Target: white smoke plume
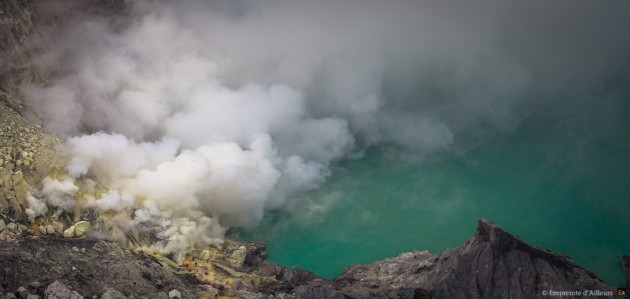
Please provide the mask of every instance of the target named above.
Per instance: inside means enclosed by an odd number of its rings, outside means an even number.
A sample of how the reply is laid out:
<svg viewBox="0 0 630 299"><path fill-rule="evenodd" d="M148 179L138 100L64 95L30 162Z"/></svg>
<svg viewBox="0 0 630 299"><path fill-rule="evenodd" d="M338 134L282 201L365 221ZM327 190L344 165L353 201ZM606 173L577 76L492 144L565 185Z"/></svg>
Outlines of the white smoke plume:
<svg viewBox="0 0 630 299"><path fill-rule="evenodd" d="M61 211L72 212L76 206L76 201L75 196L79 189L75 184L74 178L68 178L61 180L57 180L47 177L42 180L42 186L41 190L30 190L26 195L27 204L29 206L25 211L30 220L34 220L38 216L47 215L45 214L49 211L48 206L59 208Z"/></svg>
<svg viewBox="0 0 630 299"><path fill-rule="evenodd" d="M96 19L83 20L53 40L47 40L47 51L37 61L42 69L55 71L48 87L26 86L21 92L42 117L45 127L68 139L67 150L71 158L67 168L70 177L41 192L42 202L66 208L68 201L56 193L71 194L72 190L63 187L76 180L94 179L110 189L86 204L104 213L115 212L118 229L126 233L143 225L159 231L157 246L168 253L221 241L226 227L246 227L258 224L267 210L280 207L292 192L316 187L327 177L330 164L367 145L393 142L421 156L454 148L458 137L478 127L500 130L511 130L527 112L525 108L550 98L530 99L539 94L569 94L585 86L599 86L615 68L628 60L611 62L630 47L626 39L618 41L619 34L598 35L607 26L630 28L620 12L625 3L601 3L601 13L585 19L575 15L589 8L585 1L570 2L579 12L563 10L567 2L483 1L477 4L460 1L342 1L296 1L288 3L277 1L138 1L123 23ZM601 50L588 44L579 49L566 49L587 40L616 43ZM566 28L555 24L559 20L584 31L585 36L564 36ZM595 66L587 72L574 67L577 61ZM540 52L546 42L557 47L556 52ZM33 200L32 215L46 212ZM523 17L529 13L540 17L533 22Z"/></svg>

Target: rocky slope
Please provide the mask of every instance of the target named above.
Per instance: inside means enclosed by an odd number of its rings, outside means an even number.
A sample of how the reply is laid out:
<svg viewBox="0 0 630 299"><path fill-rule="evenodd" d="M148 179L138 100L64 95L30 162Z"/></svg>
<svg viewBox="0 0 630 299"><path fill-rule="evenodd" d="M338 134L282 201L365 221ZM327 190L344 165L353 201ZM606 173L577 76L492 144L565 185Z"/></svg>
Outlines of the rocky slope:
<svg viewBox="0 0 630 299"><path fill-rule="evenodd" d="M119 294L118 298L125 296L129 298L154 298L167 297L168 291L179 290L183 298L192 298L204 290L193 277L173 270L169 265L147 255L126 250L116 244L88 239L66 239L50 236L49 237L23 238L0 242L0 279L6 290L17 293L20 286L30 289L30 293L43 295L47 287L57 281L86 297L101 296L106 293Z"/></svg>
<svg viewBox="0 0 630 299"><path fill-rule="evenodd" d="M29 187L37 185L43 177L63 167L64 159L56 153L56 148L60 143L58 138L31 121L39 119L20 99L18 91L20 85L27 83L46 84L47 71L35 68L31 60L39 48L38 43L46 41L46 37L52 33L64 30L66 24L70 24L72 20L79 17L76 11L81 11L81 17L92 16L102 17L122 13L129 3L123 0L89 1L56 0L51 1L6 0L0 2L0 214L4 216L4 220L26 222L24 211L26 204L25 194Z"/></svg>
<svg viewBox="0 0 630 299"><path fill-rule="evenodd" d="M242 244L227 242L224 246L192 253L180 266L165 258L123 248L118 244L85 238L64 239L57 236L26 236L0 242L0 279L2 290L19 295L21 289L33 294L44 295L49 286L63 286L85 297L108 298L165 298L174 291L184 298L289 298L538 298L551 291L589 290L601 294L613 294L614 290L566 256L553 253L530 245L516 238L491 222L479 220L476 234L461 247L434 256L427 251L403 253L399 256L365 265L350 266L338 277L332 281L326 281L306 271L288 269L265 261L264 243Z"/></svg>
<svg viewBox="0 0 630 299"><path fill-rule="evenodd" d="M4 0L0 5L0 298L42 298L217 298L527 298L539 297L546 290L589 290L612 291L609 287L565 256L551 253L524 243L490 222L480 219L476 234L461 247L436 255L424 251L404 253L397 257L365 265L352 266L332 282L322 279L309 272L282 267L265 261L265 247L263 243L243 244L227 241L223 245L190 252L183 262L176 264L167 257L145 252L141 246L132 246L87 238L84 233L91 226L78 220L91 221L89 213L56 214L36 222L30 221L24 210L28 206L25 196L30 187L38 187L43 177L62 170L65 159L55 150L61 142L57 137L33 123L37 118L20 99L17 90L22 83L46 84L47 73L33 68L30 62L33 51L37 51L37 40L56 30L62 30L63 24L75 17L74 10L100 17L122 14L132 2L121 0L85 1L57 0L42 1Z"/></svg>
<svg viewBox="0 0 630 299"><path fill-rule="evenodd" d="M41 128L28 121L7 103L16 100L7 96L0 104L0 214L5 216L5 220L10 219L22 222L26 221L24 210L26 202L25 196L29 186L35 185L54 168L61 165L61 159L56 156L55 148L59 143L59 139Z"/></svg>

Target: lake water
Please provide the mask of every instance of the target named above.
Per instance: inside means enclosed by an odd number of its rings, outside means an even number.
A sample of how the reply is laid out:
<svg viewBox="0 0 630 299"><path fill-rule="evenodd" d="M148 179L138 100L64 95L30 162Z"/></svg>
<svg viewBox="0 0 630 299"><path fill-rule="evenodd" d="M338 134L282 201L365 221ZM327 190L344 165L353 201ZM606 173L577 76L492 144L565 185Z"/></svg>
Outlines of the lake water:
<svg viewBox="0 0 630 299"><path fill-rule="evenodd" d="M474 233L477 219L484 218L494 222L518 237L537 246L566 254L613 286L625 285L625 275L619 267L622 254L630 254L630 153L630 127L624 114L612 113L595 118L534 116L527 118L514 130L495 134L476 143L421 161L396 146L377 146L368 148L360 158L347 159L333 166L332 174L320 188L296 195L283 208L270 214L261 226L253 230L237 232L237 236L250 240L263 240L267 242L270 261L311 270L324 277L331 278L341 273L346 266L395 256L404 251L427 249L433 253L460 246Z"/></svg>

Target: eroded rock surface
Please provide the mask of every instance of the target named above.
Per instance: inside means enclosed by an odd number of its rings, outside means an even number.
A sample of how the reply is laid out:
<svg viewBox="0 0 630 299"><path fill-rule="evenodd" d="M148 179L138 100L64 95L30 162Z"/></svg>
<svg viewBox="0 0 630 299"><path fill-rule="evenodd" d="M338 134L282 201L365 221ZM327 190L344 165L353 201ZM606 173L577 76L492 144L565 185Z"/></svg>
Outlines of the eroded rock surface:
<svg viewBox="0 0 630 299"><path fill-rule="evenodd" d="M12 292L18 292L18 288L36 281L45 286L57 281L83 297L102 296L116 298L116 294L131 298L157 298L180 292L182 298L213 298L220 296L239 298L452 298L542 298L542 290L589 290L614 291L593 274L578 265L566 256L553 253L527 244L487 220L480 220L476 234L461 247L434 256L427 251L403 253L399 256L365 265L350 266L334 281L324 280L307 271L286 268L265 261L264 243L244 244L228 242L222 246L204 250L192 255L180 266L165 257L159 258L142 252L136 253L109 242L90 239L65 239L58 236L25 237L20 239L0 241L0 282L3 288Z"/></svg>
<svg viewBox="0 0 630 299"><path fill-rule="evenodd" d="M41 128L31 123L17 112L0 101L0 214L22 222L26 222L26 216L24 212L26 205L26 193L30 187L39 183L50 171L53 167L61 167L61 159L57 158L56 147L60 142L58 138Z"/></svg>
<svg viewBox="0 0 630 299"><path fill-rule="evenodd" d="M426 251L418 252L404 253L397 257L365 265L350 266L334 283L339 290L350 298L535 298L542 297L542 290L613 290L592 273L579 266L567 256L556 254L530 245L518 239L491 222L484 220L479 220L476 234L462 246L437 255L432 255Z"/></svg>
<svg viewBox="0 0 630 299"><path fill-rule="evenodd" d="M204 286L192 276L179 271L151 256L143 253L136 253L122 248L115 243L88 239L64 239L54 236L23 238L18 240L0 241L0 282L7 291L16 291L21 286L27 285L36 280L44 286L48 286L56 282L84 297L100 296L106 293L111 294L117 292L128 298L154 298L158 293L178 290L183 298L197 298L197 294L204 290ZM49 291L65 292L61 286L54 287Z"/></svg>

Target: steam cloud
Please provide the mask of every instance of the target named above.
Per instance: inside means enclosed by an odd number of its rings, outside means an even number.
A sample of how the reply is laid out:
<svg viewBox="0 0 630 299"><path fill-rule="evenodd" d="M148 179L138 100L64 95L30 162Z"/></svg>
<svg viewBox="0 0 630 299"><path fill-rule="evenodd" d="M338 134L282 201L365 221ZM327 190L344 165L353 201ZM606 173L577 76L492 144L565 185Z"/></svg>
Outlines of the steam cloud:
<svg viewBox="0 0 630 299"><path fill-rule="evenodd" d="M41 202L66 209L77 188L74 180L95 180L109 189L85 204L104 213L114 212L114 225L109 234L119 236L140 228L156 231L160 240L154 245L166 252L176 252L192 246L221 242L226 227L246 227L258 224L267 210L277 208L294 192L316 187L327 178L329 165L372 144L395 143L420 157L456 148L458 138L471 132L511 130L537 104L597 90L629 64L630 43L623 34L629 32L626 1L608 1L596 4L598 10L592 12L589 1L484 1L480 2L408 1L389 2L371 1L297 1L289 3L277 1L177 1L139 1L125 20L84 19L63 34L47 41L47 50L37 61L42 70L55 70L49 87L25 86L21 92L42 117L46 127L68 139L67 150L71 158L67 168L69 177L61 181L47 178L42 191L29 197L31 216L47 213Z"/></svg>

